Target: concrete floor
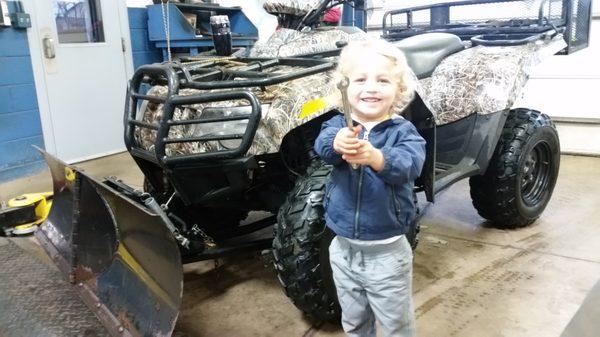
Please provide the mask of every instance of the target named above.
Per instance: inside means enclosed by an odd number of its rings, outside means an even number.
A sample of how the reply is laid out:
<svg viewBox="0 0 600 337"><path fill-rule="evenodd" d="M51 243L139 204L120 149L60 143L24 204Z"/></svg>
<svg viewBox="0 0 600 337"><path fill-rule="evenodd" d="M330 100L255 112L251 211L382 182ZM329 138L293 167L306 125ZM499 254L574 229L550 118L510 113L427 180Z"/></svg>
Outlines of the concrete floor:
<svg viewBox="0 0 600 337"><path fill-rule="evenodd" d="M421 242L415 254L413 283L418 335L422 337L457 336L465 337L496 336L559 336L600 276L600 212L598 208L600 191L600 158L563 156L560 174L552 200L540 219L528 228L506 231L490 228L471 206L467 181L460 182L439 195L435 205L428 206L422 221ZM343 336L341 329L333 325L312 326L290 302L280 288L274 272L268 263L256 253L220 260L216 267L213 260L186 265L183 303L174 336ZM135 186L141 186L142 177L126 153L78 165L94 176L114 175ZM0 200L25 192L50 189L49 174L36 176L0 185Z"/></svg>

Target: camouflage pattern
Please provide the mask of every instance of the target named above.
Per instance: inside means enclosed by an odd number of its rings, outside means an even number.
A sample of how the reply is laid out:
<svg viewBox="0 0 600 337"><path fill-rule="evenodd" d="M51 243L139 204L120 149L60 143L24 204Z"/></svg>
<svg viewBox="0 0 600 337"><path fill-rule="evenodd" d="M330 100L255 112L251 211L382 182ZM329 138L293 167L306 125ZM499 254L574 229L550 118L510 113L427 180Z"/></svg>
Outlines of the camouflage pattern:
<svg viewBox="0 0 600 337"><path fill-rule="evenodd" d="M284 136L292 129L307 122L312 119L321 115L326 112L338 107L330 100L324 99L324 106L310 115L299 119L303 104L312 100L331 96L336 89L330 84L331 80L331 73L323 73L310 76L273 86L269 89L274 96L267 111L263 110L263 115L253 143L248 154L260 154L277 152Z"/></svg>
<svg viewBox="0 0 600 337"><path fill-rule="evenodd" d="M264 91L256 88L252 88L253 93L263 102L262 118L248 154L260 154L277 152L284 136L292 129L332 109L337 108L329 99L322 100L325 104L317 111L303 118L299 118L304 103L319 98L332 96L335 87L330 85L331 79L331 73L322 73L267 87ZM241 100L235 101L212 102L179 107L174 112L173 120L197 119L202 117L202 110L207 107L224 107L245 106L248 102ZM224 144L217 142L186 142L182 143L167 144L166 149L167 156L225 150ZM140 108L140 120L158 125L162 117L163 105L149 102ZM172 126L169 132L169 138L179 138L204 135L199 125ZM155 131L143 128L136 128L135 136L138 143L142 148L153 151L156 135ZM165 97L167 93L167 88L163 86L153 86L147 94L160 97ZM184 96L202 94L203 91L194 89L182 89L178 94ZM284 68L277 71L285 71Z"/></svg>
<svg viewBox="0 0 600 337"><path fill-rule="evenodd" d="M475 113L488 114L505 109L510 108L518 97L528 78L531 68L540 63L542 59L559 51L566 46L562 37L557 35L554 39L516 46L489 47L479 46L469 48L448 57L442 61L434 71L431 77L420 81L423 90L422 96L429 104L436 117L436 124L441 125L449 123Z"/></svg>
<svg viewBox="0 0 600 337"><path fill-rule="evenodd" d="M279 53L279 48L283 45L289 42L299 38L303 33L293 29L284 28L280 28L273 33L266 42L262 43L259 42L254 45L250 51L249 57L277 57Z"/></svg>
<svg viewBox="0 0 600 337"><path fill-rule="evenodd" d="M299 32L295 30L282 28L277 31L264 43L256 44L250 52L250 57L287 57L335 49L337 41L343 41L348 42L352 40L360 40L368 38L366 33L361 33L349 34L341 30L330 27L323 27L307 32Z"/></svg>
<svg viewBox="0 0 600 337"><path fill-rule="evenodd" d="M236 106L247 105L246 101L236 100L230 101L216 102L201 104L196 104L179 107L175 109L172 119L175 121L201 118L202 109L206 107L232 107ZM220 146L215 142L186 142L184 143L177 143L167 144L165 151L167 156L206 152L218 150ZM140 107L141 119L138 113L138 118L145 122L159 125L163 112L163 104L147 102ZM142 148L153 151L156 137L156 131L143 128L136 128L135 137L137 142ZM192 124L188 125L172 126L169 131L168 138L179 138L196 136L200 136L196 131L199 126ZM154 86L146 94L159 97L166 97L167 93L167 86ZM201 94L202 90L190 89L181 89L178 94L182 96L195 95Z"/></svg>
<svg viewBox="0 0 600 337"><path fill-rule="evenodd" d="M310 10L318 5L319 1L317 0L270 0L264 2L263 7L268 13L276 15L279 14L285 14L297 16L305 16Z"/></svg>
<svg viewBox="0 0 600 337"><path fill-rule="evenodd" d="M285 134L295 127L337 107L333 100L323 99L324 107L304 118L299 119L303 104L317 98L327 98L333 96L336 90L331 84L332 73L321 73L261 89L257 88L250 89L260 100L263 105L262 118L248 154L260 154L277 152ZM367 38L365 33L350 34L336 29L320 29L302 33L289 29L280 29L263 45L256 45L251 52L250 57L283 57L312 52L334 49L337 41L347 41ZM168 144L165 151L168 156L224 150L224 146L218 142L188 142ZM177 108L174 113L174 120L202 118L202 110L206 107L227 107L247 105L245 101L213 102L198 104ZM162 116L163 105L147 102L140 109L137 119L158 125ZM202 128L196 125L171 126L169 138L202 136ZM148 129L136 128L135 136L138 143L142 148L153 151L156 132ZM166 96L167 88L163 86L154 86L147 94L162 97ZM182 89L178 94L183 96L203 94L201 90ZM284 73L290 71L290 67L272 67L267 71ZM241 64L234 61L227 61L230 68ZM227 67L226 63L219 66Z"/></svg>
<svg viewBox="0 0 600 337"><path fill-rule="evenodd" d="M546 56L552 55L566 46L560 35L551 40L524 45L507 47L473 47L452 55L442 61L430 78L417 81L413 73L414 80L417 84L415 90L436 117L437 125L443 125L474 113L487 114L511 107L526 82L530 68ZM339 93L335 87L332 73L322 73L263 88L250 88L263 105L262 118L248 154L253 155L277 152L284 136L292 129L334 108L340 108L335 98ZM288 30L280 30L279 35L274 36L271 41L282 41L278 48L266 48L255 52L265 57L291 53L290 44L307 48L320 44L332 44L340 38L365 38L361 33L351 36L338 30L314 31L315 34L293 33ZM213 141L167 144L166 156L217 151L226 149L223 143ZM184 106L176 109L173 120L202 118L203 109L207 107L230 107L248 105L243 99L238 101L213 102ZM140 109L138 119L158 125L162 114L162 104L146 102ZM169 133L169 138L177 138L206 135L205 129L197 125L172 126ZM156 131L136 127L136 140L140 146L148 150L153 150ZM300 118L303 105L315 99L323 99L319 110ZM156 86L150 89L149 94L164 97L167 91L166 87ZM179 95L199 95L206 91L191 89L181 89ZM291 67L281 66L268 69L271 72L289 72ZM231 62L232 67L238 66L239 62ZM405 107L397 107L398 114Z"/></svg>

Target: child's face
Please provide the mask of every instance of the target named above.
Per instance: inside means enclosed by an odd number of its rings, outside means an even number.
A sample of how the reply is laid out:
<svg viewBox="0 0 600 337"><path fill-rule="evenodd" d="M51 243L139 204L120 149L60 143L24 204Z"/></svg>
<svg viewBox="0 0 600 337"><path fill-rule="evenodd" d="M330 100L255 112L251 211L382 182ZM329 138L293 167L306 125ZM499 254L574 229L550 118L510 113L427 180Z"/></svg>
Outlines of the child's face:
<svg viewBox="0 0 600 337"><path fill-rule="evenodd" d="M388 118L393 104L398 87L398 82L391 76L392 62L384 56L377 53L367 51L356 59L350 71L347 75L349 79L348 96L349 103L353 111L357 118L364 122L379 121L384 120Z"/></svg>

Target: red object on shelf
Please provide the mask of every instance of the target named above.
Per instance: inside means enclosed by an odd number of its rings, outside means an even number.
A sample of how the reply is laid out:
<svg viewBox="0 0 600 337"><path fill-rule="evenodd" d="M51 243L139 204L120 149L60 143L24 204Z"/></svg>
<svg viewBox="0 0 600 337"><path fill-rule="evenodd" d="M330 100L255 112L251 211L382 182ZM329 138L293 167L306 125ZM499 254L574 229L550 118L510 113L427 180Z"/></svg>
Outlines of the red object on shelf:
<svg viewBox="0 0 600 337"><path fill-rule="evenodd" d="M322 21L326 23L337 23L340 21L342 12L341 8L332 8L326 11L324 15L324 17Z"/></svg>

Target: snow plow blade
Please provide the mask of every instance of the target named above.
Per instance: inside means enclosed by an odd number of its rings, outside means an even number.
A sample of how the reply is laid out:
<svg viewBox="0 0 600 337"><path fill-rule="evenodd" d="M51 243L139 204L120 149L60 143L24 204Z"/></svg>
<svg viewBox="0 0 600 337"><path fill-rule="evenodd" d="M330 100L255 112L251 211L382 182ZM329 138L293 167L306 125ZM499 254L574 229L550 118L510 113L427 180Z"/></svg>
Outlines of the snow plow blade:
<svg viewBox="0 0 600 337"><path fill-rule="evenodd" d="M174 328L181 302L183 283L182 265L178 244L159 216L151 212L141 205L77 169L64 163L41 150L53 176L54 200L49 216L36 233L36 237L63 274L73 285L87 306L94 312L112 336L170 336Z"/></svg>

